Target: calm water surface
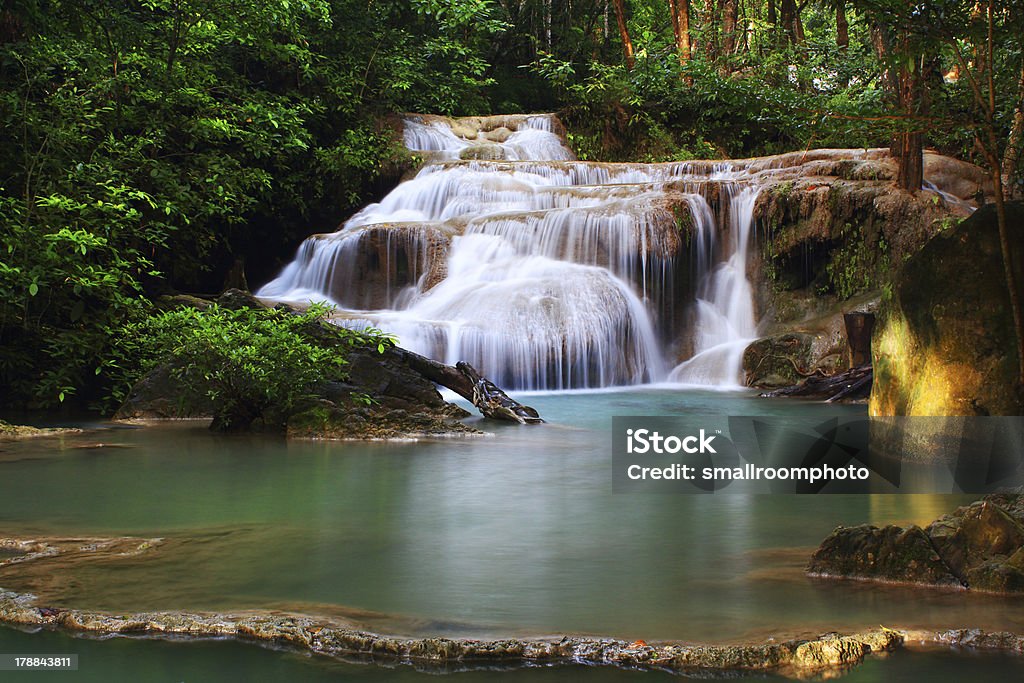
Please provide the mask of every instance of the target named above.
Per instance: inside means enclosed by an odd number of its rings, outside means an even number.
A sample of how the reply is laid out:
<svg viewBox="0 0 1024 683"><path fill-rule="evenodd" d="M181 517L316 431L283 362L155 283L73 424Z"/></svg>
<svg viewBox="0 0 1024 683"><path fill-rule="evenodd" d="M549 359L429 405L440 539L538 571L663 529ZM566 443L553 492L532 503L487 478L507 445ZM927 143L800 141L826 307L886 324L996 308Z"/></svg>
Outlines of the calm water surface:
<svg viewBox="0 0 1024 683"><path fill-rule="evenodd" d="M286 442L269 438L214 436L197 423L109 429L61 439L0 444L0 531L15 534L127 534L167 539L157 551L130 561L82 566L58 591L57 601L70 606L115 610L279 607L317 613L353 613L369 626L396 632L464 635L587 633L633 638L730 641L871 626L975 626L1024 631L1024 601L980 595L808 579L801 571L813 547L839 524L925 523L967 501L955 496L784 496L611 494L611 415L688 415L701 427L730 414L823 417L863 413L863 407L762 400L745 394L647 389L643 390L525 396L551 423L540 427L482 424L492 436L403 443ZM112 658L117 648L136 649L152 661L184 646L132 641L95 645ZM198 646L188 655L198 662L234 657L237 645L217 643ZM497 678L547 680L535 671L494 674ZM378 680L381 671L356 666L355 679ZM248 662L270 655L255 648L240 648ZM17 588L17 576L0 573L0 586ZM0 651L10 651L11 631L0 631ZM290 660L279 665L322 670L322 666ZM592 674L596 681L637 674Z"/></svg>

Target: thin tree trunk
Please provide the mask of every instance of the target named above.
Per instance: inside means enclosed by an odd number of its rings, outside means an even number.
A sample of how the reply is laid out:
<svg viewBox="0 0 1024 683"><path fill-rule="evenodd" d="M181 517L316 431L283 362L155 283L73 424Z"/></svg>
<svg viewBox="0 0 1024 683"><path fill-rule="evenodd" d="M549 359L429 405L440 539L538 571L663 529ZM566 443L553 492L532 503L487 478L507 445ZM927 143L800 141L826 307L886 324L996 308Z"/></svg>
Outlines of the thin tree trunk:
<svg viewBox="0 0 1024 683"><path fill-rule="evenodd" d="M679 31L679 40L678 44L681 63L687 62L691 59L692 53L692 48L690 28L690 0L676 0L679 11L677 22Z"/></svg>
<svg viewBox="0 0 1024 683"><path fill-rule="evenodd" d="M546 45L548 50L550 51L552 47L552 0L544 0L543 5L543 20Z"/></svg>
<svg viewBox="0 0 1024 683"><path fill-rule="evenodd" d="M841 48L847 48L849 45L849 25L846 15L845 4L845 0L836 0L836 15L837 37L837 46Z"/></svg>
<svg viewBox="0 0 1024 683"><path fill-rule="evenodd" d="M678 58L681 65L685 66L692 56L689 24L690 0L669 0L670 9L677 49Z"/></svg>
<svg viewBox="0 0 1024 683"><path fill-rule="evenodd" d="M628 68L631 69L635 66L635 59L633 45L627 28L624 10L624 0L614 0L614 5L617 22Z"/></svg>
<svg viewBox="0 0 1024 683"><path fill-rule="evenodd" d="M923 137L921 133L916 131L897 134L895 141L893 145L898 166L897 185L900 189L913 193L919 192L923 184Z"/></svg>
<svg viewBox="0 0 1024 683"><path fill-rule="evenodd" d="M718 41L718 30L715 0L705 0L704 7L701 19L703 28L703 32L704 52L708 61L714 61L717 55Z"/></svg>
<svg viewBox="0 0 1024 683"><path fill-rule="evenodd" d="M1016 274L1013 267L1012 246L1009 236L1001 171L999 167L997 158L992 158L993 165L992 178L994 190L1000 245L1005 276L1013 319L1016 339L1018 370L1018 387L1024 387L1024 317L1022 313L1021 304Z"/></svg>
<svg viewBox="0 0 1024 683"><path fill-rule="evenodd" d="M668 0L671 20L676 44L678 45L680 36L679 31L678 14L679 16L676 0Z"/></svg>
<svg viewBox="0 0 1024 683"><path fill-rule="evenodd" d="M1006 189L1009 200L1015 198L1018 194L1020 183L1017 178L1017 171L1021 156L1024 151L1024 68L1022 68L1019 83L1017 100L1014 113L1013 121L1002 165L1002 171L1008 185Z"/></svg>
<svg viewBox="0 0 1024 683"><path fill-rule="evenodd" d="M902 189L915 194L923 186L923 135L918 129L917 123L913 123L914 129L896 134L892 150L898 161L897 186ZM923 71L919 58L909 62L903 61L898 71L898 98L900 109L908 118L916 117L926 108ZM901 43L901 54L906 56L908 52L907 40L905 36Z"/></svg>
<svg viewBox="0 0 1024 683"><path fill-rule="evenodd" d="M722 0L722 37L723 55L728 56L734 54L736 45L735 39L737 15L737 9L736 0Z"/></svg>
<svg viewBox="0 0 1024 683"><path fill-rule="evenodd" d="M799 8L794 0L781 0L781 21L790 39L793 44L801 44L805 41L805 37Z"/></svg>

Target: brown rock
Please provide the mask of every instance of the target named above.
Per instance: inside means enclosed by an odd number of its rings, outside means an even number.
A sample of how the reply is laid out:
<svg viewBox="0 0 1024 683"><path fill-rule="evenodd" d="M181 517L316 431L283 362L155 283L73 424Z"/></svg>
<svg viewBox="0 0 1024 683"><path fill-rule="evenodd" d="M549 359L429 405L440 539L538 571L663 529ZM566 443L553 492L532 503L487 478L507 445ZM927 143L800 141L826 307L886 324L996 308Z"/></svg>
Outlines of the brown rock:
<svg viewBox="0 0 1024 683"><path fill-rule="evenodd" d="M968 579L969 572L995 556L1009 556L1024 546L1024 528L1004 510L992 502L985 500L972 504L938 520L928 527L927 534L939 555L952 572L974 586ZM992 568L975 574L975 578L979 579L992 573Z"/></svg>
<svg viewBox="0 0 1024 683"><path fill-rule="evenodd" d="M868 525L853 527L839 527L821 544L812 557L807 571L815 575L869 579L946 586L960 586L961 582L944 563L933 547L927 535L917 525L906 529L895 526L880 528Z"/></svg>

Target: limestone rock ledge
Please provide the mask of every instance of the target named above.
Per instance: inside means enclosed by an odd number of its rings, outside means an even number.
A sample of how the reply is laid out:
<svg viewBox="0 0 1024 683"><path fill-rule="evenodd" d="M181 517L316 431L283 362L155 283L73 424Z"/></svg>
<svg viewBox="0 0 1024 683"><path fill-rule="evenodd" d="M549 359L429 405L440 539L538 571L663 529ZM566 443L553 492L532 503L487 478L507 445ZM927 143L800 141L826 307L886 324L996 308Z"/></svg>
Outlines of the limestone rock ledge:
<svg viewBox="0 0 1024 683"><path fill-rule="evenodd" d="M61 436L62 435L80 433L82 430L75 428L39 428L31 426L11 424L0 419L0 441L9 440L17 440L33 438Z"/></svg>
<svg viewBox="0 0 1024 683"><path fill-rule="evenodd" d="M469 639L394 637L351 628L326 619L296 614L262 612L228 613L150 612L114 615L100 612L40 606L32 595L0 591L0 621L8 624L107 634L209 638L228 637L295 648L340 659L469 669L496 665L571 664L603 665L688 672L763 671L803 678L859 664L868 653L894 650L903 644L903 634L889 628L850 635L827 634L812 640L746 645L724 646L634 642L605 638L566 636L560 638L475 640Z"/></svg>
<svg viewBox="0 0 1024 683"><path fill-rule="evenodd" d="M576 635L530 638L503 638L485 639L393 636L373 632L352 621L284 611L252 610L226 613L173 611L118 613L71 609L25 592L0 590L0 623L32 629L45 628L94 634L175 638L230 638L277 647L291 648L350 661L453 671L481 668L568 664L614 666L635 669L658 669L698 675L726 675L737 672L771 673L800 679L830 677L859 664L868 655L893 651L912 643L1024 653L1024 635L968 629L945 631L906 631L883 627L850 634L826 633L813 638L737 645L709 645L675 642L649 642ZM29 566L42 575L51 576L56 562L64 573L88 562L108 561L161 551L165 539L69 537L0 538L0 576L24 576ZM43 595L49 582L41 582Z"/></svg>

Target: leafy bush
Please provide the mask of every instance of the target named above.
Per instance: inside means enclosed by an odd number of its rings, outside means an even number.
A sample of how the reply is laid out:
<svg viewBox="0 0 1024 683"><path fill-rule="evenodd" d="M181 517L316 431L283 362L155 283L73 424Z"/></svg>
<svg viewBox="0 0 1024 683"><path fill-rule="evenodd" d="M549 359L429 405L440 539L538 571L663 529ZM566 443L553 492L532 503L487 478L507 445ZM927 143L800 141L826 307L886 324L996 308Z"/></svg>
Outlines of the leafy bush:
<svg viewBox="0 0 1024 683"><path fill-rule="evenodd" d="M119 378L116 398L123 399L135 379L164 363L181 386L187 408L210 403L214 406L214 427L223 430L245 429L258 419L269 429L280 428L299 402L312 396L313 389L323 381L344 379L347 350L360 346L370 346L383 353L395 340L375 330L355 331L320 323L331 308L315 304L299 315L284 309L245 308L234 310L213 305L206 309L182 308L156 314L141 322L125 326L117 346L118 360L110 365Z"/></svg>

